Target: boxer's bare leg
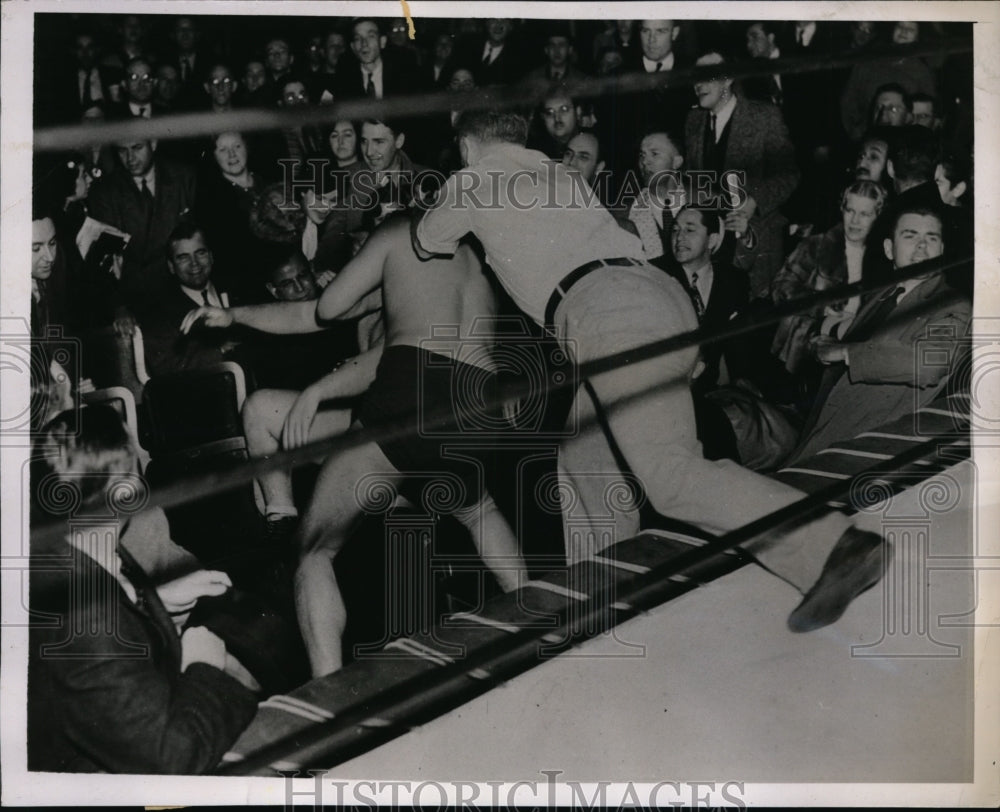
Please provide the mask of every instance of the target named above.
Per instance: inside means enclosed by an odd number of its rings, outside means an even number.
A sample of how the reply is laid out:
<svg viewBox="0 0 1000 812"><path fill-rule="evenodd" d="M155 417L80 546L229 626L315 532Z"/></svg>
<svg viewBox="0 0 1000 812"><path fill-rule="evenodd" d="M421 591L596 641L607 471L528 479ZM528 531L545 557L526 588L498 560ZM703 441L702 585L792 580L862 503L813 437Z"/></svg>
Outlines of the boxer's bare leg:
<svg viewBox="0 0 1000 812"><path fill-rule="evenodd" d="M341 644L346 622L346 611L333 568L333 560L351 535L366 509L371 509L380 497L379 492L359 486L368 474L384 474L387 482L398 476L391 464L375 443L366 443L329 458L322 468L310 506L303 519L299 534L301 555L295 578L295 602L300 628L309 656L313 678L333 672L342 666Z"/></svg>

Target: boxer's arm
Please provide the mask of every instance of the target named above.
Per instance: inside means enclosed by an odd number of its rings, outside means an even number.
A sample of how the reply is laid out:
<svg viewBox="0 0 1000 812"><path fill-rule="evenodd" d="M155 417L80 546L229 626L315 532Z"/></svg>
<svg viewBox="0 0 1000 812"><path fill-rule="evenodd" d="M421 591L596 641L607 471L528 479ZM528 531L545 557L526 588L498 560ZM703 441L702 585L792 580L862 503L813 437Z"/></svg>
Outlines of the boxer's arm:
<svg viewBox="0 0 1000 812"><path fill-rule="evenodd" d="M358 253L323 290L316 308L317 318L322 321L355 317L371 310L366 297L381 284L392 231L380 227L372 234Z"/></svg>
<svg viewBox="0 0 1000 812"><path fill-rule="evenodd" d="M453 256L462 237L473 230L468 200L462 200L460 189L475 188L461 182L470 178L474 180L476 176L466 172L455 172L446 182L434 207L427 210L421 218L411 222L411 242L415 253L419 259L424 260L437 256Z"/></svg>

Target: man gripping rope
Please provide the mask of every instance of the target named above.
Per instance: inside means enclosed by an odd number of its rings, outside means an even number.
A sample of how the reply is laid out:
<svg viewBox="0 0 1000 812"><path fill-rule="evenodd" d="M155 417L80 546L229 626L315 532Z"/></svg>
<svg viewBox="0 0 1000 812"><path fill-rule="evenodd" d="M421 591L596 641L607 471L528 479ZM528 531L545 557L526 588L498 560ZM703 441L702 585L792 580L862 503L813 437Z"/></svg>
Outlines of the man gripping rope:
<svg viewBox="0 0 1000 812"><path fill-rule="evenodd" d="M413 250L423 258L454 254L462 237L471 231L482 243L489 264L514 301L539 324L553 331L578 366L695 329L698 325L691 302L678 282L643 260L640 240L620 228L597 200L574 193L574 180L565 168L524 147L528 122L513 112L471 112L458 121L459 146L465 169L450 176L437 202L413 229ZM560 471L593 526L581 533L576 515L566 541L569 562L582 561L606 545L606 478L625 467L637 478L653 507L662 514L722 534L804 498L803 493L724 460L705 461L697 438L689 384L698 355L695 347L640 360L588 377L577 394L579 431L560 448ZM794 631L807 631L836 621L856 596L879 581L892 548L877 535L857 530L843 514L831 513L781 537L769 536L744 545L762 564L806 594L787 622ZM616 512L616 542L637 534L638 511Z"/></svg>

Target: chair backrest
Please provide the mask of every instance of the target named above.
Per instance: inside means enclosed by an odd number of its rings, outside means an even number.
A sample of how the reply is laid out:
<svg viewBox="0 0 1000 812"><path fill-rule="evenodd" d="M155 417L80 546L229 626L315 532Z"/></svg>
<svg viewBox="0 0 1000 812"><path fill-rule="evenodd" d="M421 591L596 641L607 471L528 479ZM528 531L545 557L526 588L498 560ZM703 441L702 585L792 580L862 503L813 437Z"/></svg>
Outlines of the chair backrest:
<svg viewBox="0 0 1000 812"><path fill-rule="evenodd" d="M141 445L138 440L139 432L136 403L132 392L124 386L115 386L90 391L82 394L81 399L85 405L105 404L110 406L119 414L132 436L136 441L141 471L144 470L149 461L149 454Z"/></svg>
<svg viewBox="0 0 1000 812"><path fill-rule="evenodd" d="M148 378L145 372L145 363L141 353L141 335L130 337L117 335L111 326L89 332L84 338L84 374L91 378L98 388L124 387L130 391L136 404L141 403L143 398L143 387ZM139 354L137 359L135 344L137 339L139 343Z"/></svg>
<svg viewBox="0 0 1000 812"><path fill-rule="evenodd" d="M151 378L145 387L145 406L149 420L149 446L153 456L185 453L219 441L236 438L244 439L240 412L246 395L245 377L242 369L234 362L224 362L208 367L178 372Z"/></svg>

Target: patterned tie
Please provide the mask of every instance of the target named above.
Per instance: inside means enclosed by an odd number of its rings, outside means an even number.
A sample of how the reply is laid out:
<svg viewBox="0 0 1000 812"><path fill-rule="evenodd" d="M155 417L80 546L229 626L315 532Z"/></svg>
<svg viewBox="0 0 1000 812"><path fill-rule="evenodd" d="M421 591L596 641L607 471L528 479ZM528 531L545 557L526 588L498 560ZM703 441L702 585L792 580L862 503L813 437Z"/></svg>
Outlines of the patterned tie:
<svg viewBox="0 0 1000 812"><path fill-rule="evenodd" d="M697 317L700 322L705 312L705 305L697 284L699 278L697 272L691 274L690 285L691 297Z"/></svg>
<svg viewBox="0 0 1000 812"><path fill-rule="evenodd" d="M365 93L368 98L376 98L376 90L373 79L373 74L369 72L366 72L366 76Z"/></svg>

